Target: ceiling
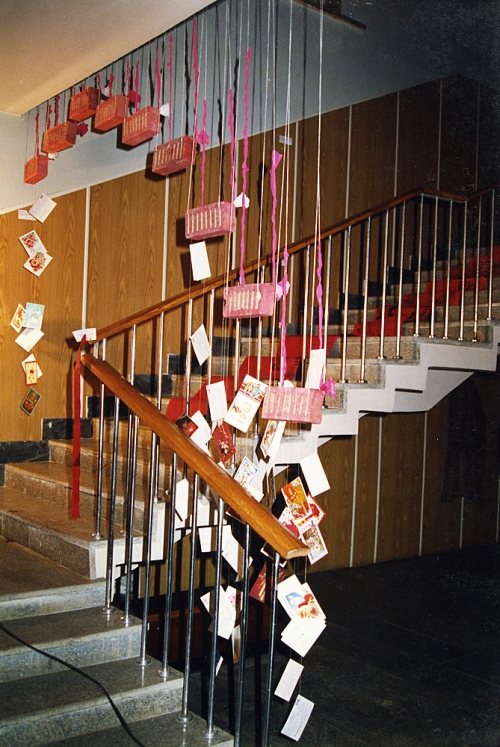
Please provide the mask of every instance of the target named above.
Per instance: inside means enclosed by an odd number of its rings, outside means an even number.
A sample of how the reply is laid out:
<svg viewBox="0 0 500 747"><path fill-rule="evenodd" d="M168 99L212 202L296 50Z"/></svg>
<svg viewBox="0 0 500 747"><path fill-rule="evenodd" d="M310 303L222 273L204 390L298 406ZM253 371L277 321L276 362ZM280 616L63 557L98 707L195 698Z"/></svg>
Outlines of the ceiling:
<svg viewBox="0 0 500 747"><path fill-rule="evenodd" d="M0 0L0 111L16 115L21 115L57 94L67 89L131 51L180 23L215 0L78 0Z"/></svg>

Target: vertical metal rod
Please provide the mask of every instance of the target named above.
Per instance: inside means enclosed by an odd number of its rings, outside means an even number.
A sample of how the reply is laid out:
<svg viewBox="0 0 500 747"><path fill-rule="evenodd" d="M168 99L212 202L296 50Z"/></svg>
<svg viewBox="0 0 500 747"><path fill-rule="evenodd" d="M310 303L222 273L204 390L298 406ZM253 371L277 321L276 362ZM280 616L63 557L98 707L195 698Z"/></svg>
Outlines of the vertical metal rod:
<svg viewBox="0 0 500 747"><path fill-rule="evenodd" d="M193 300L189 298L188 305L187 336L186 341L186 360L185 383L185 389L184 394L186 410L186 413L189 413L190 399L191 373L192 353L191 344L192 326L193 304Z"/></svg>
<svg viewBox="0 0 500 747"><path fill-rule="evenodd" d="M366 354L367 332L368 301L369 279L370 256L371 236L371 216L369 216L366 223L365 256L365 262L363 286L363 307L362 330L361 359L360 374L358 383L366 383Z"/></svg>
<svg viewBox="0 0 500 747"><path fill-rule="evenodd" d="M347 359L347 345L348 325L349 303L349 283L350 265L351 243L351 225L347 230L347 239L344 231L344 246L343 283L344 304L343 313L343 327L342 336L343 342L342 347L341 370L340 383L347 383L346 371Z"/></svg>
<svg viewBox="0 0 500 747"><path fill-rule="evenodd" d="M468 203L464 202L463 230L462 243L462 262L461 285L460 316L460 323L458 340L463 342L464 338L465 302L465 285L466 273L467 251L467 229L468 207Z"/></svg>
<svg viewBox="0 0 500 747"><path fill-rule="evenodd" d="M217 640L219 616L220 593L222 570L222 547L225 503L219 496L218 505L218 512L217 535L216 548L214 602L213 619L212 624L213 630L211 644L209 678L207 700L207 726L206 737L212 737L217 731L214 727L214 722L215 683L217 671Z"/></svg>
<svg viewBox="0 0 500 747"><path fill-rule="evenodd" d="M126 481L125 479L126 489L124 511L124 518L128 513L129 509L128 502L132 494L131 487L131 474L132 460L131 456L133 447L133 442L132 444L134 430L133 423L133 413L129 409L128 420L127 455L126 458ZM136 335L136 326L134 325L131 330L131 351L127 376L128 381L133 385L135 365ZM125 526L122 533L126 535L126 528Z"/></svg>
<svg viewBox="0 0 500 747"><path fill-rule="evenodd" d="M422 273L422 257L423 235L423 213L424 197L422 193L420 198L419 221L418 246L417 273L416 296L415 330L414 334L415 338L419 336L420 328L420 300Z"/></svg>
<svg viewBox="0 0 500 747"><path fill-rule="evenodd" d="M308 313L309 297L310 273L310 260L311 246L309 243L306 248L306 262L305 277L304 302L302 336L302 361L301 368L302 386L305 381L305 363L307 356Z"/></svg>
<svg viewBox="0 0 500 747"><path fill-rule="evenodd" d="M208 310L208 328L209 332L208 334L210 350L213 350L213 338L214 316L214 309L215 291L213 288L209 296L208 303L209 307ZM210 384L212 380L212 373L213 355L209 355L208 359L207 380L208 384Z"/></svg>
<svg viewBox="0 0 500 747"><path fill-rule="evenodd" d="M268 665L265 692L264 720L261 747L269 747L270 729L270 718L272 691L273 669L275 645L275 639L277 624L277 590L279 574L279 555L275 552L273 556L272 567L272 584L270 596L270 617L269 640Z"/></svg>
<svg viewBox="0 0 500 747"><path fill-rule="evenodd" d="M490 258L489 265L488 290L488 305L487 320L492 320L493 274L494 252L494 236L495 214L495 190L493 189L491 193L491 202L490 225L490 249L489 254Z"/></svg>
<svg viewBox="0 0 500 747"><path fill-rule="evenodd" d="M435 338L435 321L436 299L437 262L437 240L438 214L439 198L437 195L435 198L433 232L432 263L432 278L431 301L431 316L430 323L429 338Z"/></svg>
<svg viewBox="0 0 500 747"><path fill-rule="evenodd" d="M111 470L110 496L109 525L107 553L106 581L105 602L103 612L108 615L113 611L112 605L113 595L114 571L114 550L116 491L117 473L118 442L119 424L119 398L115 396L114 403L114 418L113 441L113 448Z"/></svg>
<svg viewBox="0 0 500 747"><path fill-rule="evenodd" d="M448 237L447 246L446 282L445 312L444 319L444 326L443 339L448 340L449 338L449 325L450 303L451 271L452 234L453 204L453 200L450 200L449 205Z"/></svg>
<svg viewBox="0 0 500 747"><path fill-rule="evenodd" d="M161 411L162 405L163 375L163 361L164 339L164 327L165 315L163 311L158 318L159 329L158 332L158 345L157 368L157 380L156 403L157 409ZM154 489L154 496L158 495L159 476L160 466L160 439L157 439L156 444L156 457L154 478L155 482Z"/></svg>
<svg viewBox="0 0 500 747"><path fill-rule="evenodd" d="M100 404L99 419L99 435L98 444L97 467L96 505L95 531L93 537L97 541L103 539L101 531L101 523L103 498L102 494L103 472L104 444L104 421L105 399L105 387L101 381L99 389L99 400ZM106 339L102 339L102 360L106 360Z"/></svg>
<svg viewBox="0 0 500 747"><path fill-rule="evenodd" d="M250 576L249 566L250 536L250 526L246 523L245 527L244 556L243 560L244 566L242 596L241 611L241 625L240 629L241 637L241 647L238 678L238 689L237 706L235 720L235 730L234 747L240 747L241 733L241 728L243 708L246 659L246 648L248 621L249 578Z"/></svg>
<svg viewBox="0 0 500 747"><path fill-rule="evenodd" d="M476 256L475 288L474 301L474 322L472 342L478 342L478 327L479 305L479 289L480 267L481 235L482 211L482 194L479 198L477 224L477 233Z"/></svg>
<svg viewBox="0 0 500 747"><path fill-rule="evenodd" d="M402 323L402 310L403 288L404 261L405 241L406 209L406 201L402 205L401 229L400 244L400 255L399 272L398 295L397 329L396 342L396 346L394 360L401 360L401 345Z"/></svg>
<svg viewBox="0 0 500 747"><path fill-rule="evenodd" d="M178 459L177 454L173 451L171 463L170 494L170 509L168 530L168 534L166 578L166 592L165 609L163 650L162 667L158 672L159 676L165 679L171 674L168 664L169 645L170 641L172 610L173 574L173 570L175 527L175 508L177 477Z"/></svg>
<svg viewBox="0 0 500 747"><path fill-rule="evenodd" d="M330 316L330 301L331 271L332 239L331 234L327 241L326 266L325 291L324 294L325 301L324 308L324 338L325 360L325 378L327 374L326 368L329 349L328 348L328 332Z"/></svg>
<svg viewBox="0 0 500 747"><path fill-rule="evenodd" d="M239 387L239 372L240 362L241 330L241 321L238 317L235 321L235 353L234 357L235 363L234 362L235 368L233 373L234 377L234 388L235 394Z"/></svg>
<svg viewBox="0 0 500 747"><path fill-rule="evenodd" d="M387 301L387 283L388 261L388 242L389 210L386 210L384 224L384 247L383 256L382 279L382 294L381 317L381 326L379 352L378 359L381 360L385 358L385 316Z"/></svg>
<svg viewBox="0 0 500 747"><path fill-rule="evenodd" d="M198 474L194 473L192 493L192 511L190 560L189 575L188 602L186 636L185 662L181 712L178 715L178 720L184 724L192 720L192 716L188 710L189 682L191 663L191 656L193 629L194 609L195 573L197 538L197 521L199 478Z"/></svg>
<svg viewBox="0 0 500 747"><path fill-rule="evenodd" d="M139 421L138 416L132 415L132 426L129 481L127 488L127 492L126 555L125 559L126 569L126 584L124 613L121 619L124 625L130 624L130 601L132 581L133 548L134 528L135 500L136 464L137 460L138 427Z"/></svg>

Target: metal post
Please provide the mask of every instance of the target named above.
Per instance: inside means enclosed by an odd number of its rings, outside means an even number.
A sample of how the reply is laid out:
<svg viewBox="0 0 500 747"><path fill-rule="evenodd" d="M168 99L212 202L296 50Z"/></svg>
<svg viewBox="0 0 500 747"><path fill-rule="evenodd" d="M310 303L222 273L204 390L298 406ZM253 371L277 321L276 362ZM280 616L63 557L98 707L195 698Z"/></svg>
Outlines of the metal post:
<svg viewBox="0 0 500 747"><path fill-rule="evenodd" d="M494 253L494 236L495 214L495 190L493 189L491 193L491 202L490 225L490 250L489 254L490 258L489 266L488 289L488 307L487 320L492 320L492 307L493 275Z"/></svg>
<svg viewBox="0 0 500 747"><path fill-rule="evenodd" d="M389 210L386 209L384 225L384 248L383 257L382 280L383 287L382 290L381 325L380 340L378 360L382 360L385 359L385 316L387 301L387 282L388 260L388 234L389 214Z"/></svg>
<svg viewBox="0 0 500 747"><path fill-rule="evenodd" d="M463 233L462 240L462 263L461 286L460 316L459 341L464 341L465 300L465 285L466 273L467 251L467 227L468 203L464 201Z"/></svg>
<svg viewBox="0 0 500 747"><path fill-rule="evenodd" d="M101 381L99 389L99 400L100 404L99 419L99 437L98 444L97 467L96 505L96 510L95 531L93 537L96 541L104 539L101 530L102 503L103 501L102 491L103 473L103 460L104 438L104 420L105 398L105 387ZM106 360L106 339L102 339L102 360Z"/></svg>
<svg viewBox="0 0 500 747"><path fill-rule="evenodd" d="M175 533L175 508L178 459L177 454L173 451L171 465L170 496L170 509L167 554L166 562L167 566L165 611L164 626L164 634L162 668L158 672L159 676L165 679L171 674L168 664L168 658L171 626L172 606L173 578L174 541Z"/></svg>
<svg viewBox="0 0 500 747"><path fill-rule="evenodd" d="M366 383L366 354L367 332L368 300L369 278L370 255L371 235L371 216L367 218L366 229L365 254L365 264L363 288L364 299L363 302L362 337L360 375L358 383Z"/></svg>
<svg viewBox="0 0 500 747"><path fill-rule="evenodd" d="M122 623L126 626L130 624L130 600L132 581L133 548L134 526L135 500L136 467L137 457L138 427L139 420L138 416L133 415L132 420L132 426L129 480L127 487L127 494L126 555L125 559L126 567L126 584L124 613L121 619Z"/></svg>
<svg viewBox="0 0 500 747"><path fill-rule="evenodd" d="M431 314L429 336L430 339L435 338L435 318L436 296L437 263L437 238L438 216L438 211L439 197L435 196L433 232L433 245L432 268L432 279L431 302Z"/></svg>
<svg viewBox="0 0 500 747"><path fill-rule="evenodd" d="M345 249L344 254L343 277L344 306L343 313L343 331L342 335L343 341L342 347L341 370L341 374L340 383L347 383L346 373L347 357L347 346L348 324L349 302L348 303L349 291L350 257L351 247L351 225L347 230L347 241L345 241L345 231L344 234L344 243Z"/></svg>
<svg viewBox="0 0 500 747"><path fill-rule="evenodd" d="M405 232L406 214L406 201L402 205L401 229L400 244L400 259L398 293L397 331L396 340L396 346L394 360L401 360L401 345L402 323L402 309L403 287L404 261Z"/></svg>
<svg viewBox="0 0 500 747"><path fill-rule="evenodd" d="M185 399L186 413L189 414L190 398L191 372L192 353L191 346L192 324L193 304L193 300L189 298L188 307L187 334L186 345L186 360L185 383L185 388L184 395Z"/></svg>
<svg viewBox="0 0 500 747"><path fill-rule="evenodd" d="M111 470L110 499L109 528L108 537L106 579L105 603L102 611L108 616L114 611L111 605L113 598L114 568L114 541L116 494L117 470L118 441L119 425L119 398L115 396L114 405L114 414L113 447Z"/></svg>
<svg viewBox="0 0 500 747"><path fill-rule="evenodd" d="M420 199L419 222L418 255L417 264L416 306L415 319L415 329L414 336L418 338L420 330L420 300L421 286L422 264L423 227L423 211L424 197L422 193Z"/></svg>
<svg viewBox="0 0 500 747"><path fill-rule="evenodd" d="M304 301L303 321L302 332L302 345L301 384L304 385L305 381L305 363L307 356L307 338L309 293L310 277L310 260L311 246L309 243L306 248L306 261L305 278Z"/></svg>
<svg viewBox="0 0 500 747"><path fill-rule="evenodd" d="M327 241L326 270L326 277L324 299L325 297L324 314L324 338L325 360L325 378L327 374L328 347L328 331L330 316L330 286L331 282L330 278L331 272L332 238L331 234Z"/></svg>
<svg viewBox="0 0 500 747"><path fill-rule="evenodd" d="M474 328L472 342L478 342L478 327L479 305L479 289L480 267L481 234L482 210L482 194L479 198L477 223L478 221L477 230L476 259L475 286L474 303Z"/></svg>
<svg viewBox="0 0 500 747"><path fill-rule="evenodd" d="M242 715L243 711L244 690L246 658L246 647L248 620L249 581L250 573L249 567L250 535L250 526L246 524L245 529L244 552L244 560L243 558L244 567L241 610L241 648L238 678L238 693L236 714L235 721L235 730L234 747L240 747Z"/></svg>
<svg viewBox="0 0 500 747"><path fill-rule="evenodd" d="M452 235L453 202L453 200L450 200L449 205L449 220L448 231L447 254L446 279L446 295L445 304L444 327L443 339L448 340L449 339L449 323L450 301L451 268L451 257Z"/></svg>
<svg viewBox="0 0 500 747"><path fill-rule="evenodd" d="M215 684L217 669L217 641L219 617L220 592L222 569L222 546L225 504L223 500L219 497L218 504L218 516L217 531L215 572L214 605L212 626L213 630L212 635L210 659L210 666L208 690L207 721L207 727L206 736L210 739L217 731L214 727L213 721L214 717Z"/></svg>

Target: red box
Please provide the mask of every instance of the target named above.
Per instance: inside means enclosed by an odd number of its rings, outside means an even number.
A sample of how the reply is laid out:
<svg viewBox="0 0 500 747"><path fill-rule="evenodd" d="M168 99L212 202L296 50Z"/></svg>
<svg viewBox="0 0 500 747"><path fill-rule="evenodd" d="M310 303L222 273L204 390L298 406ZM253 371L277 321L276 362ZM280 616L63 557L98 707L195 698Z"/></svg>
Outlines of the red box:
<svg viewBox="0 0 500 747"><path fill-rule="evenodd" d="M129 100L126 95L118 94L99 104L95 113L93 126L95 130L103 131L107 131L112 129L122 123L128 113Z"/></svg>
<svg viewBox="0 0 500 747"><path fill-rule="evenodd" d="M90 117L95 113L99 103L100 92L98 88L90 87L73 96L70 100L69 109L69 119L76 122L82 121Z"/></svg>
<svg viewBox="0 0 500 747"><path fill-rule="evenodd" d="M159 174L166 175L182 170L194 164L196 159L196 146L190 136L183 136L155 147L154 151L153 160L152 171Z"/></svg>
<svg viewBox="0 0 500 747"><path fill-rule="evenodd" d="M154 107L149 106L144 108L125 118L122 127L122 143L128 145L134 146L143 142L158 134L160 127L160 120L159 109Z"/></svg>
<svg viewBox="0 0 500 747"><path fill-rule="evenodd" d="M48 155L38 154L24 164L24 183L34 184L45 178L48 174Z"/></svg>
<svg viewBox="0 0 500 747"><path fill-rule="evenodd" d="M185 234L187 239L201 239L215 237L234 232L236 224L235 209L234 204L227 202L219 202L191 209L187 211L185 218Z"/></svg>
<svg viewBox="0 0 500 747"><path fill-rule="evenodd" d="M71 147L75 144L77 135L77 123L69 120L50 128L43 133L42 144L42 150L46 153L55 153Z"/></svg>
<svg viewBox="0 0 500 747"><path fill-rule="evenodd" d="M224 301L223 316L226 318L242 318L266 316L271 316L274 310L275 296L275 292L274 285L270 283L261 283L259 284L251 284L229 287L224 290Z"/></svg>
<svg viewBox="0 0 500 747"><path fill-rule="evenodd" d="M324 399L322 390L296 387L267 387L262 406L262 418L272 420L285 420L291 422L320 424L322 420L322 407Z"/></svg>

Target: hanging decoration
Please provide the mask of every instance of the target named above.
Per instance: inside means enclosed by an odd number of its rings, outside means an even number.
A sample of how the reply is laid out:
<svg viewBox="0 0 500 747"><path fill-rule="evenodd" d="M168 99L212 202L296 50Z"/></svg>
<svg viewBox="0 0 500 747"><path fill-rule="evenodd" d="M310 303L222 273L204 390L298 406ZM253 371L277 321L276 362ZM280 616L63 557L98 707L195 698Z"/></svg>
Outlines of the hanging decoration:
<svg viewBox="0 0 500 747"><path fill-rule="evenodd" d="M94 115L97 109L99 103L100 93L99 89L95 87L89 87L72 96L69 105L69 119L75 122L80 122Z"/></svg>
<svg viewBox="0 0 500 747"><path fill-rule="evenodd" d="M39 111L37 110L35 121L35 155L24 164L24 183L35 184L48 176L48 156L39 152Z"/></svg>
<svg viewBox="0 0 500 747"><path fill-rule="evenodd" d="M112 89L114 76L110 73L107 89L108 96L107 100L100 102L95 113L93 125L96 130L104 132L112 129L121 124L127 115L129 102L128 97L120 93L113 96Z"/></svg>
<svg viewBox="0 0 500 747"><path fill-rule="evenodd" d="M267 420L288 421L298 423L320 424L322 420L322 408L325 394L320 390L300 387L290 387L281 386L277 387L267 387L262 408L262 417Z"/></svg>
<svg viewBox="0 0 500 747"><path fill-rule="evenodd" d="M134 90L130 91L130 76L129 79L129 100L135 104L136 111L123 120L122 129L122 143L125 145L135 146L149 139L158 134L160 127L160 116L158 107L148 106L138 110L138 105L141 99L139 92L139 60L136 65Z"/></svg>
<svg viewBox="0 0 500 747"><path fill-rule="evenodd" d="M54 113L55 121L51 128L50 121L51 107L49 102L47 105L47 120L46 129L43 135L41 148L44 153L51 154L64 150L71 147L75 144L77 135L77 123L70 120L68 120L60 124L58 123L59 107L59 96L55 96L55 104Z"/></svg>

